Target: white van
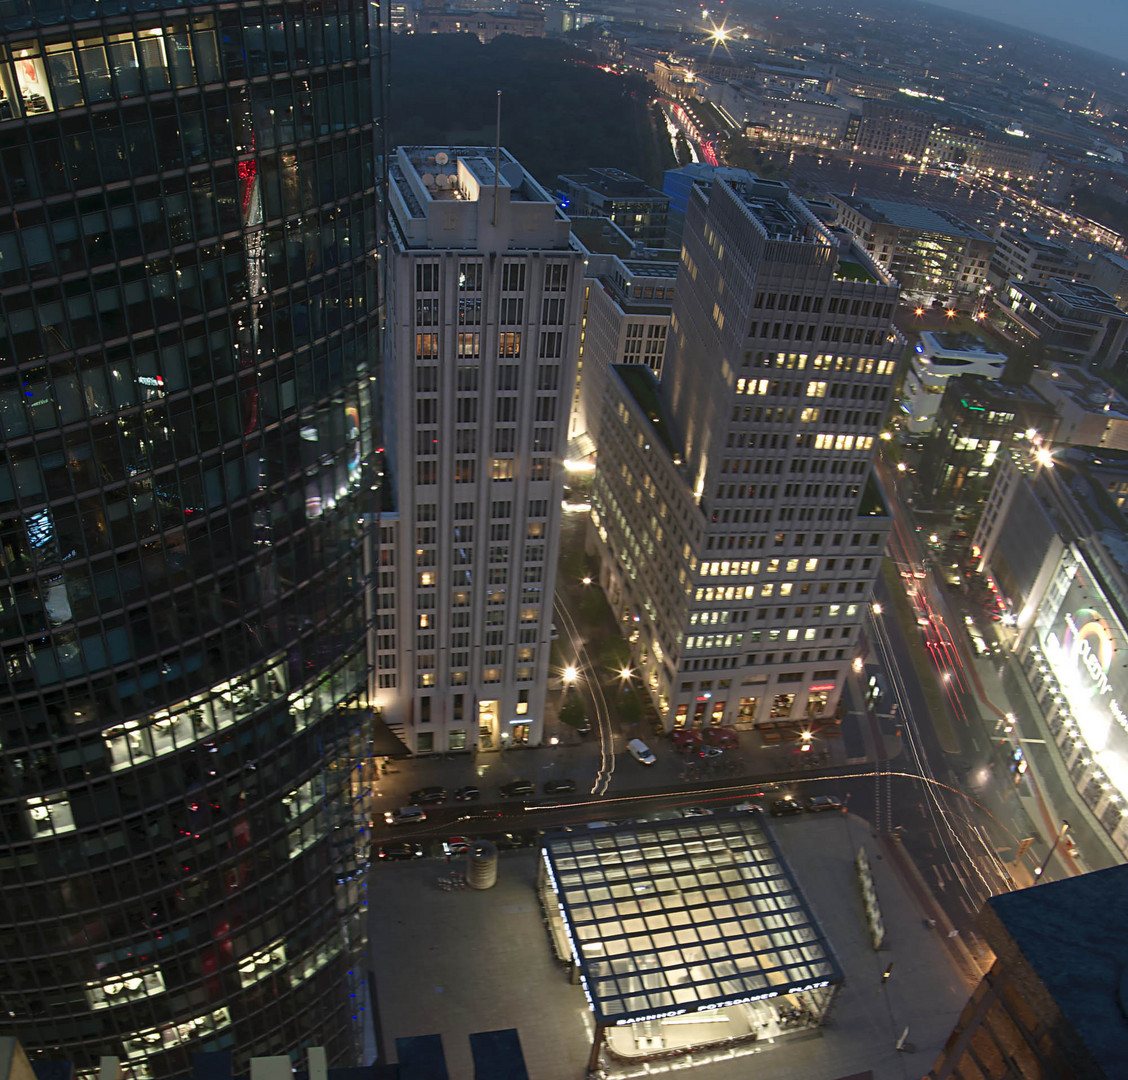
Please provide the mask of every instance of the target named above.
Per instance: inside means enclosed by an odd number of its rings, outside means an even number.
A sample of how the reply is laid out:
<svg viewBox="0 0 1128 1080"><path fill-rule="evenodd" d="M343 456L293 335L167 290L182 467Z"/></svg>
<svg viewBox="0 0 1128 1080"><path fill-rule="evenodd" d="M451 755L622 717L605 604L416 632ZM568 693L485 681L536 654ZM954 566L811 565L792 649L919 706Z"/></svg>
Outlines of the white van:
<svg viewBox="0 0 1128 1080"><path fill-rule="evenodd" d="M627 749L636 760L645 765L652 765L656 763L656 756L642 740L636 738L631 740L627 745Z"/></svg>

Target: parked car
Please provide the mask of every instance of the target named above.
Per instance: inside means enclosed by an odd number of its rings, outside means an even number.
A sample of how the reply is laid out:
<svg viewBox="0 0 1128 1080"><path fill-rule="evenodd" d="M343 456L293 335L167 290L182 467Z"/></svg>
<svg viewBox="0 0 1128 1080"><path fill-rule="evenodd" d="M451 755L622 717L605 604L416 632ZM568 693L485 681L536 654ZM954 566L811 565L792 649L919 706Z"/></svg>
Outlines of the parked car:
<svg viewBox="0 0 1128 1080"><path fill-rule="evenodd" d="M770 805L770 812L773 817L790 816L799 815L803 813L803 805L798 802L791 796L786 797L775 801Z"/></svg>
<svg viewBox="0 0 1128 1080"><path fill-rule="evenodd" d="M566 779L553 780L547 781L544 785L544 793L549 795L573 793L576 789L576 782L572 779L564 778Z"/></svg>
<svg viewBox="0 0 1128 1080"><path fill-rule="evenodd" d="M674 731L671 736L674 747L680 752L692 752L698 750L702 744L703 739L701 731L694 729L680 729Z"/></svg>
<svg viewBox="0 0 1128 1080"><path fill-rule="evenodd" d="M409 860L424 856L424 850L421 844L409 841L394 841L383 845L378 849L377 856L379 860L393 861Z"/></svg>
<svg viewBox="0 0 1128 1080"><path fill-rule="evenodd" d="M631 739L627 746L629 753L640 763L646 765L654 765L657 760L656 756L641 739Z"/></svg>
<svg viewBox="0 0 1128 1080"><path fill-rule="evenodd" d="M441 786L432 786L419 789L410 793L409 802L415 806L441 803L446 800L448 793L446 788Z"/></svg>
<svg viewBox="0 0 1128 1080"><path fill-rule="evenodd" d="M511 797L531 795L535 793L535 786L531 781L525 780L514 780L502 785L499 790L502 797Z"/></svg>
<svg viewBox="0 0 1128 1080"><path fill-rule="evenodd" d="M721 748L714 746L703 746L699 752L700 757L706 759L715 759L721 757L724 752Z"/></svg>
<svg viewBox="0 0 1128 1080"><path fill-rule="evenodd" d="M392 825L417 824L426 820L426 813L420 806L407 806L387 811L384 816L387 824Z"/></svg>
<svg viewBox="0 0 1128 1080"><path fill-rule="evenodd" d="M845 808L841 800L835 796L821 795L809 797L806 802L806 807L809 812L843 811Z"/></svg>
<svg viewBox="0 0 1128 1080"><path fill-rule="evenodd" d="M705 742L709 745L726 749L735 749L738 745L737 735L734 729L727 727L719 726L705 729L703 736Z"/></svg>
<svg viewBox="0 0 1128 1080"><path fill-rule="evenodd" d="M480 789L473 785L467 785L457 789L453 796L456 801L477 801L480 797Z"/></svg>

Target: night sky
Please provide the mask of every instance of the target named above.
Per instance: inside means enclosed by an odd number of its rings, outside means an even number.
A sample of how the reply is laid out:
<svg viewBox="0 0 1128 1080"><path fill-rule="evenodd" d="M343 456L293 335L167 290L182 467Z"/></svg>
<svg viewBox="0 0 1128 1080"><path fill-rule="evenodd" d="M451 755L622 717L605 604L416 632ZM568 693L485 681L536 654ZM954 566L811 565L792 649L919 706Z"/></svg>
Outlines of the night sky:
<svg viewBox="0 0 1128 1080"><path fill-rule="evenodd" d="M1057 0L931 0L938 5L968 12L1064 41L1075 43L1128 62L1128 0L1071 0L1067 3Z"/></svg>

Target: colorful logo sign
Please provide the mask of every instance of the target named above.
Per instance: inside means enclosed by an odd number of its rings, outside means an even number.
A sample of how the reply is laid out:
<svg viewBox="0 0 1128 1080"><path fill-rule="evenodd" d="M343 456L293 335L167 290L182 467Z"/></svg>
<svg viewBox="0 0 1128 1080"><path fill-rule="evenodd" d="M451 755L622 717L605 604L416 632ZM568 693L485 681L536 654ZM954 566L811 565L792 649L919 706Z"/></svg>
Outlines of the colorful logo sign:
<svg viewBox="0 0 1128 1080"><path fill-rule="evenodd" d="M1067 629L1062 646L1063 651L1089 686L1086 691L1091 698L1111 693L1112 689L1108 674L1115 654L1115 648L1111 631L1106 620L1093 608L1083 608L1065 616Z"/></svg>

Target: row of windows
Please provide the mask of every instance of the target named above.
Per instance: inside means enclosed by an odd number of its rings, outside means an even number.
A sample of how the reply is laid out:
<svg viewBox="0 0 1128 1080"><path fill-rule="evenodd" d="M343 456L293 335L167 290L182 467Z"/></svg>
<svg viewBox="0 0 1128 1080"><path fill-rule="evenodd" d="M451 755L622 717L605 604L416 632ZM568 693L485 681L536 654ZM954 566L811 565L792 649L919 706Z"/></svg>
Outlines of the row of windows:
<svg viewBox="0 0 1128 1080"><path fill-rule="evenodd" d="M440 291L440 263L418 261L416 265L415 284L417 293L431 293ZM461 261L458 268L458 287L461 292L481 292L483 280L483 262ZM526 285L526 271L528 264L524 261L503 262L501 288L503 292L524 292ZM550 262L545 265L542 283L545 292L563 292L567 290L569 267L567 263ZM555 318L551 320L547 319L543 321L563 321ZM562 308L551 309L562 312Z"/></svg>

